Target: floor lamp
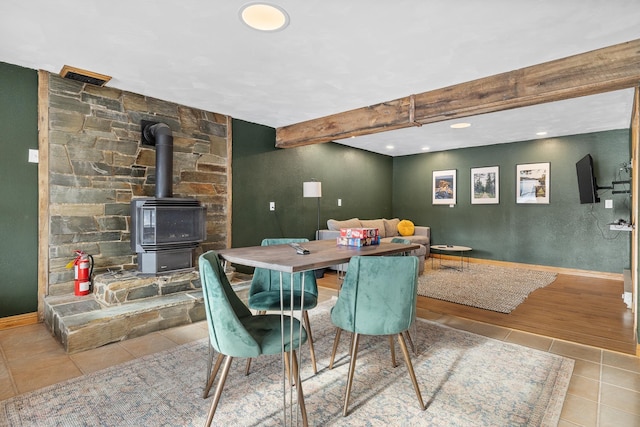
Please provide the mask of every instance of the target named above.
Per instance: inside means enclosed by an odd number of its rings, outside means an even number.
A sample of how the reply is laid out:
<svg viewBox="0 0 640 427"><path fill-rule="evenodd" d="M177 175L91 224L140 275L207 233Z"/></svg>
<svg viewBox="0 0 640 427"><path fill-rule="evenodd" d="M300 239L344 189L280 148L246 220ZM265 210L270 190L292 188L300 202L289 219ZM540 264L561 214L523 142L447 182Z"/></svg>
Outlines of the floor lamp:
<svg viewBox="0 0 640 427"><path fill-rule="evenodd" d="M308 182L303 182L303 198L317 198L317 217L316 240L320 224L320 199L322 196L322 191L321 182L315 181Z"/></svg>

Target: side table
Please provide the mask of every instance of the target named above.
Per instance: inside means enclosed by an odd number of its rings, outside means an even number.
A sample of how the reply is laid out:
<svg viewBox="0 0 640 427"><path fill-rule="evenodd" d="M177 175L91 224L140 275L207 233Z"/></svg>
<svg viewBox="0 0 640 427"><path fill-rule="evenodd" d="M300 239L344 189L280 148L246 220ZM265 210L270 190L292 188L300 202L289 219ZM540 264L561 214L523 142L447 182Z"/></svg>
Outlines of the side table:
<svg viewBox="0 0 640 427"><path fill-rule="evenodd" d="M473 249L471 247L455 245L432 245L431 250L435 250L439 251L440 255L440 268L451 268L460 271L464 271L464 255ZM459 255L460 261L460 267L442 266L442 254L445 252L450 252ZM467 254L467 268L469 268L469 257ZM433 256L432 258L432 270L433 268Z"/></svg>

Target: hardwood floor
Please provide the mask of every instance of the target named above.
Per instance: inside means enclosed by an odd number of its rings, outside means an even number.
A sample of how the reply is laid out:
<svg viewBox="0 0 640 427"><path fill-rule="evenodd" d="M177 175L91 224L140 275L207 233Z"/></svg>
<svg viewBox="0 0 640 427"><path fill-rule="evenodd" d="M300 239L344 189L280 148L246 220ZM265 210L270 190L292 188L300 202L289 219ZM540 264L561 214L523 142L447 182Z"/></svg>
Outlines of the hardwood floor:
<svg viewBox="0 0 640 427"><path fill-rule="evenodd" d="M550 285L535 291L519 306L509 314L495 312L419 296L417 304L419 314L423 310L466 318L478 321L605 349L635 355L637 345L633 330L633 313L626 306L621 297L624 287L623 281L564 274L559 274L556 280ZM337 283L337 276L333 273L326 273L324 278L318 281L320 286L335 287Z"/></svg>

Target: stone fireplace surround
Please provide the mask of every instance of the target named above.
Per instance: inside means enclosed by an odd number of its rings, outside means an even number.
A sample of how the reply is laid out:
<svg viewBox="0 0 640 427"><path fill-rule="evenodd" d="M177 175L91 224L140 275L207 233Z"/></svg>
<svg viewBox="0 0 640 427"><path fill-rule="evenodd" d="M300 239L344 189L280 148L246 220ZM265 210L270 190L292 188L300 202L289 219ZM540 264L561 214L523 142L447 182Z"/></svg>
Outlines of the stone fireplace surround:
<svg viewBox="0 0 640 427"><path fill-rule="evenodd" d="M136 272L136 254L130 250L130 202L133 198L153 196L155 184L155 150L140 144L140 120L161 121L169 125L174 135L173 175L174 197L197 198L207 209L207 239L196 252L196 256L207 250L225 248L229 231L230 117L107 87L99 87L65 79L46 72L40 72L40 158L46 160L47 178L41 181L40 192L46 191L48 211L45 234L41 230L40 245L46 245L46 287L41 298L44 321L70 354L158 330L205 319L197 270L149 277ZM78 298L73 292L73 271L66 268L76 248L94 256L94 294Z"/></svg>

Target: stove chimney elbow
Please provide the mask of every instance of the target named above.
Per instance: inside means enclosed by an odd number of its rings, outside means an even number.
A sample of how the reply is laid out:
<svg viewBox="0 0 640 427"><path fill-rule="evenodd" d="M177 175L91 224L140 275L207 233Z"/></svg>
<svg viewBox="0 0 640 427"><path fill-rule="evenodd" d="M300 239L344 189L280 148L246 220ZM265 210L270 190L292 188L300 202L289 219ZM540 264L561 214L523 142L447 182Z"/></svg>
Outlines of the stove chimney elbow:
<svg viewBox="0 0 640 427"><path fill-rule="evenodd" d="M163 135L172 137L172 132L168 125L164 123L157 123L151 124L146 126L143 130L146 138L151 141L156 140L157 145L157 137Z"/></svg>

